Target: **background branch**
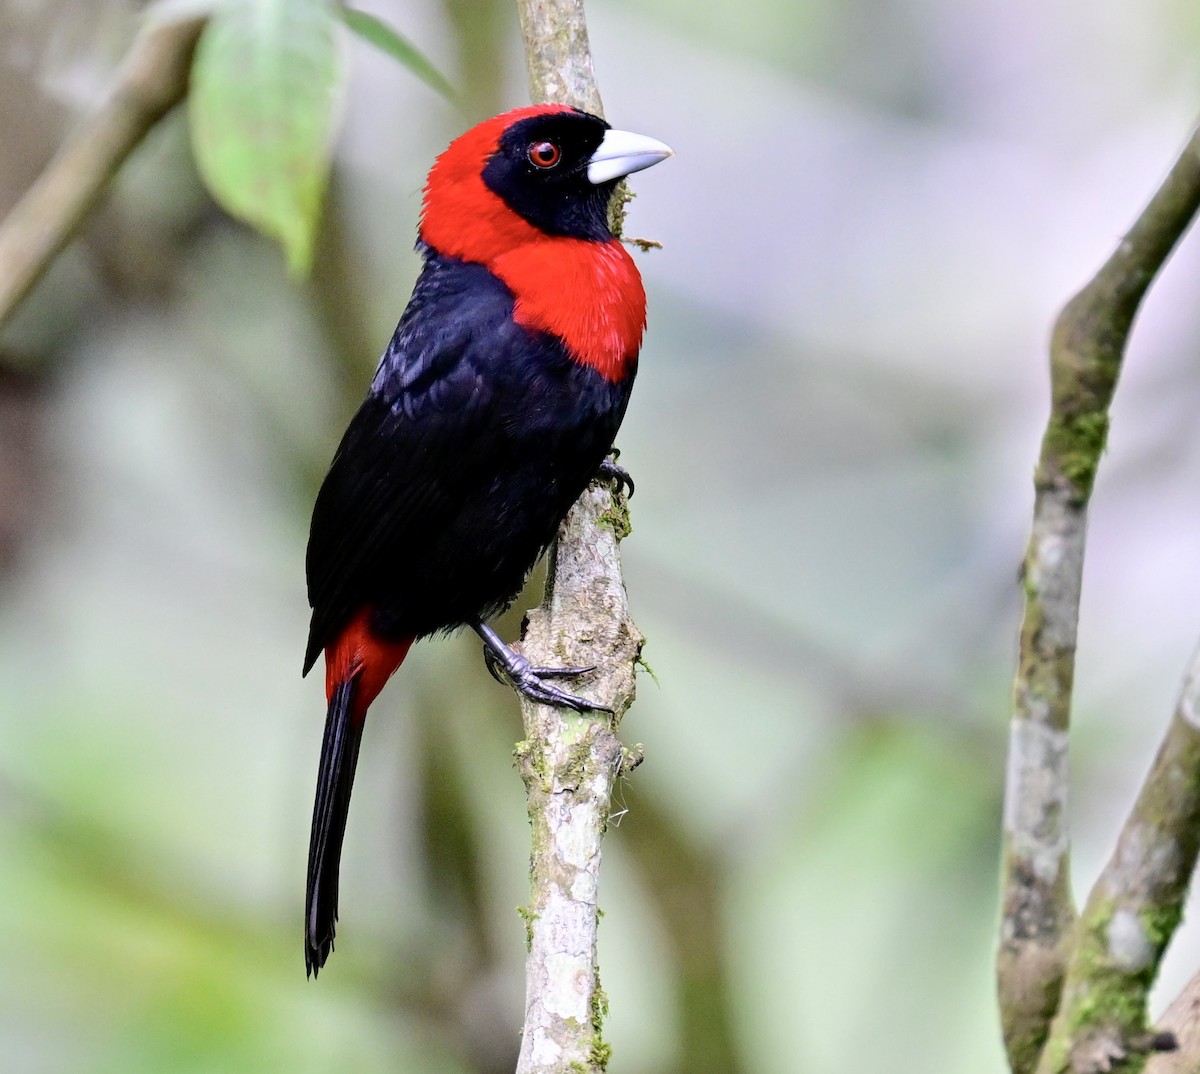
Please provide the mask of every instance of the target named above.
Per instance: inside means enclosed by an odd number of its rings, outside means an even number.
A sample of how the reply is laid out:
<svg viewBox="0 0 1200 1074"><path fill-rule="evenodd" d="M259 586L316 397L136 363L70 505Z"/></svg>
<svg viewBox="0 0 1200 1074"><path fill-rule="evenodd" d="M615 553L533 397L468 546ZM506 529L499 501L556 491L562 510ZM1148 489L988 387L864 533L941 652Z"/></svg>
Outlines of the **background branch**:
<svg viewBox="0 0 1200 1074"><path fill-rule="evenodd" d="M1200 650L1194 655L1169 730L1122 831L1115 852L1092 889L1078 927L1059 1011L1038 1070L1045 1073L1070 1071L1077 1074L1108 1071L1115 1065L1174 1042L1147 1031L1146 1001L1167 943L1181 920L1183 904L1200 847Z"/></svg>
<svg viewBox="0 0 1200 1074"><path fill-rule="evenodd" d="M1076 916L1069 890L1067 807L1067 746L1087 508L1108 428L1108 413L1133 319L1149 285L1200 206L1200 136L1195 134L1159 190L1101 270L1064 308L1055 327L1051 347L1052 406L1035 478L1036 496L1032 532L1024 565L1025 605L1006 783L1002 927L997 969L1002 1022L1012 1070L1023 1073L1035 1067L1059 1003L1068 958L1072 958L1072 988L1079 987L1081 949L1071 947ZM1054 1054L1060 1058L1064 1044L1060 1038Z"/></svg>
<svg viewBox="0 0 1200 1074"><path fill-rule="evenodd" d="M2 327L81 224L114 175L146 135L186 94L192 54L205 20L200 18L150 21L135 40L120 68L116 85L101 110L79 127L0 225L0 323Z"/></svg>
<svg viewBox="0 0 1200 1074"><path fill-rule="evenodd" d="M1158 1023L1159 1032L1172 1035L1176 1046L1175 1050L1151 1056L1146 1064L1145 1074L1191 1074L1200 1069L1200 973L1196 973L1172 1003Z"/></svg>
<svg viewBox="0 0 1200 1074"><path fill-rule="evenodd" d="M606 1006L596 962L599 869L613 786L628 758L616 735L621 716L634 698L636 665L643 639L630 618L620 564L619 541L629 530L624 495L602 482L593 483L570 512L552 552L544 603L530 615L523 641L525 654L537 665L594 665L597 669L584 693L614 710L611 721L522 701L525 738L517 752L526 788L532 838L526 1013L518 1072L602 1071L609 1055L600 1033ZM532 100L562 102L602 115L581 0L519 0Z"/></svg>

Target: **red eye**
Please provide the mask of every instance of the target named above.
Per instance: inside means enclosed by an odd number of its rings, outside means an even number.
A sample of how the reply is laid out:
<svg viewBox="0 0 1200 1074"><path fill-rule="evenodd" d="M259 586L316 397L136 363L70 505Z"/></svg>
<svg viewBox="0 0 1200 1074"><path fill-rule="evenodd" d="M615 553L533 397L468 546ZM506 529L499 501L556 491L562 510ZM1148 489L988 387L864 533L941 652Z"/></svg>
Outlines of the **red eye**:
<svg viewBox="0 0 1200 1074"><path fill-rule="evenodd" d="M558 146L548 140L532 144L527 153L530 162L539 168L546 169L553 167L558 163L561 157L561 152Z"/></svg>

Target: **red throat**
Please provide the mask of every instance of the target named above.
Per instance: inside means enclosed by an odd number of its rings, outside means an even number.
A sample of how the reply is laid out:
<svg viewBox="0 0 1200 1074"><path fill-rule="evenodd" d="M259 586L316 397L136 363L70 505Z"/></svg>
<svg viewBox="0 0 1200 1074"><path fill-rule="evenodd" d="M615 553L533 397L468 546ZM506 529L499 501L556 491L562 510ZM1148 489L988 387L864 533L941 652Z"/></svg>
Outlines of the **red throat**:
<svg viewBox="0 0 1200 1074"><path fill-rule="evenodd" d="M509 112L477 126L453 142L434 164L426 185L420 232L422 241L442 255L485 265L514 293L514 318L520 325L550 333L563 341L574 358L614 382L628 376L639 349L645 325L646 300L639 272L625 248L615 239L601 242L549 235L514 212L483 182L482 171L508 126L528 116L571 110L565 106L541 105Z"/></svg>
<svg viewBox="0 0 1200 1074"><path fill-rule="evenodd" d="M601 243L573 239L547 238L540 243L524 245L498 257L489 267L515 294L514 321L528 328L547 332L561 339L576 360L594 369L609 381L618 382L628 375L638 354L646 320L646 299L639 272L624 247L617 240Z"/></svg>

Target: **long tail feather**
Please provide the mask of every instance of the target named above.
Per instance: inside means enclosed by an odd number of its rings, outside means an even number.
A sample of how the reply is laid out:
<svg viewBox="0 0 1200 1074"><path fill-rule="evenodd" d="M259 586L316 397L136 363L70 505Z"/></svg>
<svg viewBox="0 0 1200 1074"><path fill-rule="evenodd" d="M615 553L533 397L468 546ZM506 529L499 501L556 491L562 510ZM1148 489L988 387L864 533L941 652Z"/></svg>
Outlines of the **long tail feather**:
<svg viewBox="0 0 1200 1074"><path fill-rule="evenodd" d="M328 704L310 838L305 921L305 952L308 975L316 976L332 950L338 910L339 868L350 798L367 710L406 655L414 639L382 639L372 631L370 608L363 608L326 649L326 693Z"/></svg>
<svg viewBox="0 0 1200 1074"><path fill-rule="evenodd" d="M354 775L365 721L360 715L356 717L354 701L359 678L357 674L338 684L330 692L310 837L306 905L305 947L307 972L311 976L317 974L332 951L338 908L339 868Z"/></svg>

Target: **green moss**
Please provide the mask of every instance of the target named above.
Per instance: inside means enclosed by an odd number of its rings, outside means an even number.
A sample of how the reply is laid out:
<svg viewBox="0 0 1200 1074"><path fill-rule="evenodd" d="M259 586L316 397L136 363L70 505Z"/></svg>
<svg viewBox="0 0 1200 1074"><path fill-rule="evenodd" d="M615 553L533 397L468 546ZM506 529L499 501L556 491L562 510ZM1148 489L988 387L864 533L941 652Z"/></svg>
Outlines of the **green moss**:
<svg viewBox="0 0 1200 1074"><path fill-rule="evenodd" d="M548 758L544 749L534 740L522 740L515 745L514 752L515 763L528 790L534 787L540 788L545 792L549 791L551 783Z"/></svg>
<svg viewBox="0 0 1200 1074"><path fill-rule="evenodd" d="M591 765L591 736L585 736L571 746L564 760L562 771L563 782L565 786L578 787L583 785L590 771Z"/></svg>
<svg viewBox="0 0 1200 1074"><path fill-rule="evenodd" d="M610 507L600 514L597 519L598 524L612 530L619 541L628 537L632 531L630 516L627 502L624 496L614 495Z"/></svg>
<svg viewBox="0 0 1200 1074"><path fill-rule="evenodd" d="M594 1070L601 1072L606 1071L612 1054L611 1045L596 1037L592 1043L589 1053L589 1059Z"/></svg>
<svg viewBox="0 0 1200 1074"><path fill-rule="evenodd" d="M1021 630L1020 659L1015 696L1018 712L1026 716L1044 705L1047 714L1041 718L1053 730L1065 731L1069 723L1075 652L1073 647L1048 644L1043 636L1045 625L1045 609L1041 593L1028 577L1024 583L1027 595Z"/></svg>
<svg viewBox="0 0 1200 1074"><path fill-rule="evenodd" d="M1171 905L1145 908L1139 914L1139 919L1146 936L1157 952L1161 953L1177 929L1182 919L1182 906L1173 900Z"/></svg>
<svg viewBox="0 0 1200 1074"><path fill-rule="evenodd" d="M609 1007L606 994L601 986L598 973L591 1000L591 1016L592 1038L589 1054L589 1059L594 1069L599 1072L605 1071L612 1056L612 1048L602 1037L603 1020L608 1016Z"/></svg>
<svg viewBox="0 0 1200 1074"><path fill-rule="evenodd" d="M516 910L518 914L523 920L525 925L526 939L526 949L528 953L531 950L533 937L533 925L534 921L538 920L539 916L530 906L518 906Z"/></svg>
<svg viewBox="0 0 1200 1074"><path fill-rule="evenodd" d="M627 776L643 763L645 759L645 749L643 743L637 743L632 747L622 747L619 775Z"/></svg>
<svg viewBox="0 0 1200 1074"><path fill-rule="evenodd" d="M645 658L643 652L644 645L639 647L639 651L635 663L635 668L639 668L645 671L651 678L657 687L661 687L661 683L655 671Z"/></svg>
<svg viewBox="0 0 1200 1074"><path fill-rule="evenodd" d="M1124 972L1113 965L1108 948L1108 930L1116 906L1110 900L1089 905L1080 934L1080 946L1073 969L1064 989L1064 996L1069 997L1060 1016L1062 1023L1055 1025L1041 1069L1063 1074L1071 1070L1071 1048L1105 1031L1115 1032L1119 1039L1128 1042L1147 1033L1147 998L1158 968L1158 958L1153 959L1145 968L1133 973ZM1178 908L1143 911L1138 917L1159 954L1180 919ZM1130 1074L1140 1071L1145 1061L1145 1055L1131 1054L1121 1068Z"/></svg>
<svg viewBox="0 0 1200 1074"><path fill-rule="evenodd" d="M1056 971L1051 968L1032 980L1030 990L1019 1005L1006 1003L1001 1010L1003 1034L1011 1070L1016 1074L1028 1074L1035 1070L1049 1034L1053 1017L1059 1006L1065 970L1060 960ZM1029 983L1030 977L1021 983Z"/></svg>
<svg viewBox="0 0 1200 1074"><path fill-rule="evenodd" d="M1053 417L1048 424L1043 445L1043 462L1039 476L1044 480L1052 476L1046 469L1060 473L1078 490L1080 498L1085 500L1090 496L1099 462L1106 444L1109 427L1109 417L1106 411L1100 410L1069 416L1065 418Z"/></svg>
<svg viewBox="0 0 1200 1074"><path fill-rule="evenodd" d="M1051 1037L1045 1048L1041 1068L1053 1072L1067 1071L1069 1067L1068 1039L1056 1035ZM1033 1060L1036 1062L1036 1055ZM1029 1069L1033 1069L1032 1065Z"/></svg>
<svg viewBox="0 0 1200 1074"><path fill-rule="evenodd" d="M1038 594L1038 590L1033 581L1029 560L1029 555L1027 554L1026 560L1022 563L1020 571L1020 582L1023 593L1027 600L1033 600L1037 598Z"/></svg>
<svg viewBox="0 0 1200 1074"><path fill-rule="evenodd" d="M622 180L618 185L609 203L608 210L608 222L613 235L620 238L623 232L624 220L627 206L636 196L631 190L626 181Z"/></svg>

